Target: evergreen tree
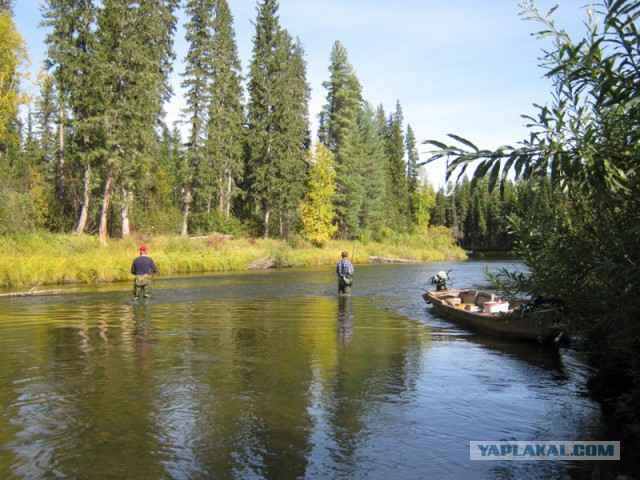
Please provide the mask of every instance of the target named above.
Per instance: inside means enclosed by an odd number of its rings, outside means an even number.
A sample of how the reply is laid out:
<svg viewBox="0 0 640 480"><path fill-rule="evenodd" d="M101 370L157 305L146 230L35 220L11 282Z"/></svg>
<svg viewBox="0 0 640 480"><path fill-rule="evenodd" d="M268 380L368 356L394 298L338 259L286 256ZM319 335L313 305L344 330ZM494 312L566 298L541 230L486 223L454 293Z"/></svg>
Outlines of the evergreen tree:
<svg viewBox="0 0 640 480"><path fill-rule="evenodd" d="M183 112L189 126L186 152L186 157L188 164L188 175L186 181L183 208L183 215L181 231L182 235L188 235L190 218L195 191L198 189L198 182L202 182L206 165L207 126L212 90L211 84L214 67L214 38L215 34L214 21L216 0L190 0L186 3L185 10L188 20L185 25L186 39L189 45L189 49L185 59L186 64L182 86L185 90L185 101L187 106Z"/></svg>
<svg viewBox="0 0 640 480"><path fill-rule="evenodd" d="M465 176L462 181L455 184L454 189L455 193L452 206L455 213L455 222L452 223L452 227L454 227L458 233L460 240L464 242L468 217L471 206L471 193L472 187L471 182L468 177Z"/></svg>
<svg viewBox="0 0 640 480"><path fill-rule="evenodd" d="M265 0L257 6L256 34L254 38L253 57L250 66L248 87L249 99L247 110L248 117L247 160L247 182L255 209L261 213L264 225L263 236L269 237L271 216L274 211L279 215L281 234L288 215L295 213L302 195L302 186L305 181L305 158L308 145L308 121L305 121L309 91L307 86L305 68L300 45L294 45L289 34L279 26L278 3L274 0Z"/></svg>
<svg viewBox="0 0 640 480"><path fill-rule="evenodd" d="M403 133L403 115L399 100L396 104L396 109L394 113L390 115L388 123L387 151L388 161L388 177L389 193L388 197L389 217L393 226L396 230L405 230L407 226L409 203L407 181L407 167L404 156L405 152L405 142Z"/></svg>
<svg viewBox="0 0 640 480"><path fill-rule="evenodd" d="M100 72L99 85L104 93L103 101L104 111L102 118L105 134L106 164L99 232L102 243L106 242L108 213L114 189L119 186L120 201L121 235L126 236L129 232L129 210L133 201L133 189L136 178L141 178L149 168L153 159L153 150L157 147L155 130L163 114L162 104L169 96L168 78L173 57L172 40L176 20L173 12L177 5L175 1L165 2L160 1L138 3L125 0L106 0L98 19L98 37L97 60Z"/></svg>
<svg viewBox="0 0 640 480"><path fill-rule="evenodd" d="M486 218L487 202L488 193L486 187L486 182L479 182L468 190L463 190L468 193L468 197L466 209L463 219L463 232L465 233L462 245L467 248L476 248L487 243L487 222ZM467 182L464 186L468 186L471 182ZM462 198L461 194L458 199Z"/></svg>
<svg viewBox="0 0 640 480"><path fill-rule="evenodd" d="M294 42L286 30L279 35L281 46L277 52L282 69L277 80L277 89L280 99L276 117L279 127L277 131L275 146L278 152L277 156L279 177L277 194L274 198L273 206L278 215L280 236L284 235L297 227L298 213L294 206L299 204L305 194L307 187L307 153L310 147L310 140L308 110L308 100L311 92L306 79L306 66L303 47L299 41Z"/></svg>
<svg viewBox="0 0 640 480"><path fill-rule="evenodd" d="M209 86L211 90L208 116L207 135L207 151L214 175L219 212L228 219L230 214L232 200L236 193L236 185L243 172L242 156L243 152L244 117L241 66L238 56L233 27L233 19L226 0L215 0L215 16L212 26L215 33L213 39L211 82Z"/></svg>
<svg viewBox="0 0 640 480"><path fill-rule="evenodd" d="M64 205L74 216L79 209L79 216L76 227L76 233L83 233L87 222L92 180L92 158L99 144L91 142L102 136L96 117L101 108L97 103L97 99L94 89L96 85L93 66L93 49L96 9L91 0L48 0L43 11L43 25L52 29L46 38L47 48L46 67L50 70L53 81L51 86L43 86L57 93L57 144L55 148L56 161L55 168L55 180L57 201ZM73 208L74 190L82 190L82 200L78 209ZM75 185L73 179L77 171L83 172L81 187Z"/></svg>
<svg viewBox="0 0 640 480"><path fill-rule="evenodd" d="M199 213L199 226L207 230L212 209L211 205L215 202L217 212L213 216L224 215L227 219L230 214L232 199L237 193L235 185L242 175L243 135L244 116L242 103L241 68L233 31L233 19L226 0L192 1L187 2L187 13L190 19L186 26L186 38L190 45L186 60L187 66L184 75L183 87L187 88L185 113L189 121L188 157L190 174L187 182L183 213L182 234L187 235L193 200L197 200L195 211Z"/></svg>
<svg viewBox="0 0 640 480"><path fill-rule="evenodd" d="M56 181L56 161L55 154L56 150L55 125L55 119L58 108L55 99L55 91L52 77L46 74L41 80L41 84L40 94L35 102L35 108L33 113L34 127L34 137L37 137L37 162L46 173L47 177L51 184L55 185Z"/></svg>
<svg viewBox="0 0 640 480"><path fill-rule="evenodd" d="M361 86L349 61L346 49L340 42L336 41L331 52L330 63L330 79L322 84L327 90L326 103L319 118L319 139L334 153L337 175L337 187L334 200L338 221L338 234L344 239L358 234L359 224L358 219L364 197L361 169L358 160L358 116L362 107Z"/></svg>
<svg viewBox="0 0 640 480"><path fill-rule="evenodd" d="M491 246L495 245L497 249L504 250L512 250L512 244L509 240L507 228L507 218L513 214L516 204L516 188L514 183L510 181L506 183L502 195L496 190L490 192L488 202L486 216L488 236L485 243Z"/></svg>
<svg viewBox="0 0 640 480"><path fill-rule="evenodd" d="M449 182L446 187L446 202L445 200L446 208L446 226L452 230L453 237L459 242L462 236L459 218L457 196L459 191L453 183Z"/></svg>
<svg viewBox="0 0 640 480"><path fill-rule="evenodd" d="M378 134L380 138L384 140L385 144L385 154L386 152L386 142L389 136L389 126L387 122L387 118L384 107L381 103L376 110L375 120L376 128Z"/></svg>
<svg viewBox="0 0 640 480"><path fill-rule="evenodd" d="M159 170L165 178L167 183L170 187L170 191L164 197L167 206L171 205L172 208L182 212L183 200L183 189L187 182L189 168L186 156L186 148L182 141L180 130L175 125L171 130L165 125L163 127L157 166Z"/></svg>
<svg viewBox="0 0 640 480"><path fill-rule="evenodd" d="M273 145L275 125L274 112L276 108L277 98L273 81L279 68L274 54L277 46L277 35L280 30L279 19L277 15L278 3L273 0L265 0L257 5L256 33L253 39L253 57L250 65L248 86L249 98L247 109L248 134L247 143L248 152L247 163L247 172L251 195L256 211L263 215L263 236L268 238L272 205L273 181L276 175L276 157Z"/></svg>
<svg viewBox="0 0 640 480"><path fill-rule="evenodd" d="M43 75L40 80L40 95L35 99L33 112L29 112L33 124L31 137L32 143L31 164L40 171L42 181L46 183L50 201L45 208L48 212L47 218L48 222L46 226L51 230L65 232L69 227L71 219L68 215L69 210L75 205L62 202L57 188L60 178L56 154L57 150L56 129L57 114L59 110L55 92L53 78L49 75Z"/></svg>
<svg viewBox="0 0 640 480"><path fill-rule="evenodd" d="M430 212L430 225L437 226L449 226L447 222L447 203L448 203L444 188L440 187L436 193L435 204Z"/></svg>
<svg viewBox="0 0 640 480"><path fill-rule="evenodd" d="M419 156L417 148L417 143L414 132L410 125L407 126L405 141L405 145L407 156L407 187L409 224L413 224L417 223L417 214L420 207L420 199L421 193L419 190L419 177L420 173L419 160Z"/></svg>
<svg viewBox="0 0 640 480"><path fill-rule="evenodd" d="M386 158L383 139L379 136L376 124L376 114L371 105L366 101L358 115L358 158L357 163L360 167L359 174L363 191L363 198L360 209L358 224L362 230L371 233L381 233L386 224Z"/></svg>
<svg viewBox="0 0 640 480"><path fill-rule="evenodd" d="M11 16L13 16L13 7L14 1L12 0L0 0L0 13L7 13ZM2 37L5 38L7 37Z"/></svg>
<svg viewBox="0 0 640 480"><path fill-rule="evenodd" d="M160 128L159 146L153 163L145 176L136 181L136 207L132 213L132 221L139 232L146 233L164 232L174 234L179 233L181 228L182 214L182 202L183 196L182 189L186 183L186 163L180 131L176 128L170 129L163 123Z"/></svg>

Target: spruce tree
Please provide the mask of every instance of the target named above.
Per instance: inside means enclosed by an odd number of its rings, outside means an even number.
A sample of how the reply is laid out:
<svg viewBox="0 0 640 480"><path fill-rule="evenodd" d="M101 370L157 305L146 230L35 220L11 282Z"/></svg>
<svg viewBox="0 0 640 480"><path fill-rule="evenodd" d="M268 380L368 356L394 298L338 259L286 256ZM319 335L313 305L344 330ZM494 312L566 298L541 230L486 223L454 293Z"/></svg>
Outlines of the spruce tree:
<svg viewBox="0 0 640 480"><path fill-rule="evenodd" d="M407 226L409 203L407 184L407 166L405 160L405 142L403 132L403 116L401 107L398 100L395 112L389 116L388 127L387 147L389 186L388 196L389 216L392 225L397 231L405 230Z"/></svg>
<svg viewBox="0 0 640 480"><path fill-rule="evenodd" d="M410 224L415 224L417 221L420 200L419 181L420 170L419 163L420 159L418 154L416 137L410 125L407 125L405 140L405 147L407 155L407 186L408 208L408 220Z"/></svg>
<svg viewBox="0 0 640 480"><path fill-rule="evenodd" d="M274 186L273 182L276 177L276 154L273 144L275 125L274 113L277 101L273 80L279 68L274 54L277 46L277 35L280 29L277 13L278 3L273 0L265 0L257 5L256 31L253 41L253 56L249 69L247 119L248 126L247 149L247 180L252 201L256 212L263 216L263 236L268 238Z"/></svg>
<svg viewBox="0 0 640 480"><path fill-rule="evenodd" d="M57 201L65 206L70 215L77 216L76 233L82 233L87 224L92 180L92 164L101 133L97 117L102 111L94 89L96 85L93 52L95 23L97 9L91 0L48 0L45 5L42 24L51 29L46 38L47 47L47 57L45 64L51 73L53 80L52 91L57 92L57 135L55 175ZM75 205L73 191L82 191L80 205ZM76 172L83 172L80 185L75 180Z"/></svg>
<svg viewBox="0 0 640 480"><path fill-rule="evenodd" d="M429 224L435 226L449 226L447 222L447 208L448 204L447 199L444 188L440 187L436 193L435 200L435 204L430 211L430 219Z"/></svg>
<svg viewBox="0 0 640 480"><path fill-rule="evenodd" d="M38 146L37 163L43 170L47 172L48 180L52 185L56 185L56 160L55 156L56 148L55 125L55 120L58 109L57 103L55 97L53 78L48 75L44 75L41 80L40 94L35 101L33 114L34 128L34 135L37 139Z"/></svg>
<svg viewBox="0 0 640 480"><path fill-rule="evenodd" d="M302 199L307 189L307 153L310 146L310 139L308 113L308 101L310 90L306 78L306 66L303 47L299 41L294 42L287 31L283 30L278 37L280 46L277 52L278 61L281 66L280 74L276 79L276 83L279 100L276 112L277 127L274 145L277 151L277 168L278 176L277 193L273 200L273 206L278 218L279 234L282 236L298 228L298 211L295 207Z"/></svg>
<svg viewBox="0 0 640 480"><path fill-rule="evenodd" d="M215 0L214 5L215 16L212 23L214 34L212 48L212 68L209 85L210 93L209 97L206 147L207 157L211 164L219 213L229 218L233 198L237 195L236 186L243 173L243 150L244 120L241 66L238 56L233 27L233 19L226 0Z"/></svg>
<svg viewBox="0 0 640 480"><path fill-rule="evenodd" d="M51 230L64 231L68 229L71 222L75 217L69 215L69 211L73 209L77 210L77 205L61 201L57 187L59 178L57 166L57 157L56 122L59 109L55 92L53 78L49 75L43 74L40 79L40 93L33 103L33 111L29 113L33 123L32 130L32 159L30 163L39 171L43 182L46 183L50 201L46 208L48 212L47 218L48 222L46 226Z"/></svg>
<svg viewBox="0 0 640 480"><path fill-rule="evenodd" d="M182 114L187 118L188 130L188 135L185 153L188 167L183 204L183 214L181 232L183 236L188 234L190 218L195 191L199 190L198 183L204 177L203 170L207 168L206 161L207 126L212 90L210 85L213 69L214 33L215 0L190 0L186 3L185 10L188 20L185 25L186 39L189 45L189 49L185 59L186 64L182 86L186 90L185 97L186 107Z"/></svg>
<svg viewBox="0 0 640 480"><path fill-rule="evenodd" d="M358 163L361 168L360 173L363 191L363 198L359 213L359 226L361 230L370 234L381 232L386 224L386 158L383 139L379 135L376 123L376 113L369 103L365 102L358 116L358 129L359 133L358 146Z"/></svg>
<svg viewBox="0 0 640 480"><path fill-rule="evenodd" d="M322 84L327 90L326 102L320 115L319 138L334 154L337 173L337 186L334 202L337 214L339 237L346 238L357 236L359 228L359 215L363 197L361 169L358 160L358 116L362 106L361 85L349 61L346 49L340 42L335 41L330 58L330 79Z"/></svg>
<svg viewBox="0 0 640 480"><path fill-rule="evenodd" d="M173 12L177 5L176 1L135 3L124 0L105 0L98 21L98 44L99 85L104 93L104 112L102 119L104 127L106 160L99 233L102 242L106 243L108 213L114 189L119 188L120 202L121 234L125 237L128 233L129 210L132 204L136 179L142 177L150 167L157 144L155 129L159 124L163 114L163 102L169 98L168 78L173 58L172 41L176 20Z"/></svg>
<svg viewBox="0 0 640 480"><path fill-rule="evenodd" d="M11 16L13 16L13 9L14 1L12 0L0 0L0 13L7 13Z"/></svg>
<svg viewBox="0 0 640 480"><path fill-rule="evenodd" d="M274 0L265 0L257 5L256 33L254 38L253 55L249 70L247 120L248 125L247 142L247 184L255 210L263 217L263 236L269 237L273 212L279 214L280 232L283 233L284 226L297 211L297 206L302 196L302 186L305 180L305 155L309 145L306 115L309 92L301 46L293 43L289 34L279 26L278 3Z"/></svg>
<svg viewBox="0 0 640 480"><path fill-rule="evenodd" d="M389 135L389 130L385 111L384 107L381 103L376 110L375 119L376 129L379 136L385 143L385 150L386 148L386 142Z"/></svg>

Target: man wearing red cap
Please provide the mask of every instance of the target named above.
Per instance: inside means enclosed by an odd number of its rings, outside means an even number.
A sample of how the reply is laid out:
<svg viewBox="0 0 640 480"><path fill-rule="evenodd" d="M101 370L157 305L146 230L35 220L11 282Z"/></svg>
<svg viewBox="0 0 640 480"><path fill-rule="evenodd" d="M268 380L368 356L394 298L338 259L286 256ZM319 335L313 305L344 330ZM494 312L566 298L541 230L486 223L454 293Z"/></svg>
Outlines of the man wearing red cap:
<svg viewBox="0 0 640 480"><path fill-rule="evenodd" d="M152 274L159 272L152 258L147 256L147 246L141 246L139 253L140 253L139 257L134 260L131 269L131 273L135 275L134 286L134 299L138 299L140 297L138 289L143 297L148 299L151 295L151 284Z"/></svg>

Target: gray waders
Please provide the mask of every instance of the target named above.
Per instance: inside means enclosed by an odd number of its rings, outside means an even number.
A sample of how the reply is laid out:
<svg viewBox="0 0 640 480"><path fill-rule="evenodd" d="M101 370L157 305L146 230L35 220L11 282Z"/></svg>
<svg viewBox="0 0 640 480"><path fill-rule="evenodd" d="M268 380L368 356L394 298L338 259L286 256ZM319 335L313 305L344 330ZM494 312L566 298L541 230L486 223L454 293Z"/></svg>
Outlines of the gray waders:
<svg viewBox="0 0 640 480"><path fill-rule="evenodd" d="M143 275L136 275L134 282L134 299L138 299L141 295L143 298L147 298L151 297L151 280L152 278L150 274Z"/></svg>

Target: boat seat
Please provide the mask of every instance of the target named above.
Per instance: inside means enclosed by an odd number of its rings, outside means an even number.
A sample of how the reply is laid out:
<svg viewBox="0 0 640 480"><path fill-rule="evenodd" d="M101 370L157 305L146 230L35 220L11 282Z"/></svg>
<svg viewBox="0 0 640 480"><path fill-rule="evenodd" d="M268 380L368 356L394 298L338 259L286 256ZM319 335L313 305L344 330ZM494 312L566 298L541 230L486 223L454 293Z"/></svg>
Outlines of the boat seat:
<svg viewBox="0 0 640 480"><path fill-rule="evenodd" d="M485 303L489 302L493 302L497 299L496 298L494 294L484 293L478 293L477 297L476 298L476 305L481 306L479 307L484 307Z"/></svg>
<svg viewBox="0 0 640 480"><path fill-rule="evenodd" d="M484 304L488 302L492 302L496 300L496 296L493 294L475 291L475 290L466 291L460 292L459 297L461 299L461 303L468 304L472 304L480 307L484 307Z"/></svg>
<svg viewBox="0 0 640 480"><path fill-rule="evenodd" d="M446 303L453 306L457 306L461 303L461 299L459 297L453 296L448 296L450 297L446 297L443 299L445 303Z"/></svg>
<svg viewBox="0 0 640 480"><path fill-rule="evenodd" d="M475 304L476 302L476 298L478 294L478 292L473 290L468 290L470 291L466 291L460 292L459 297L460 298L462 303L469 304Z"/></svg>

